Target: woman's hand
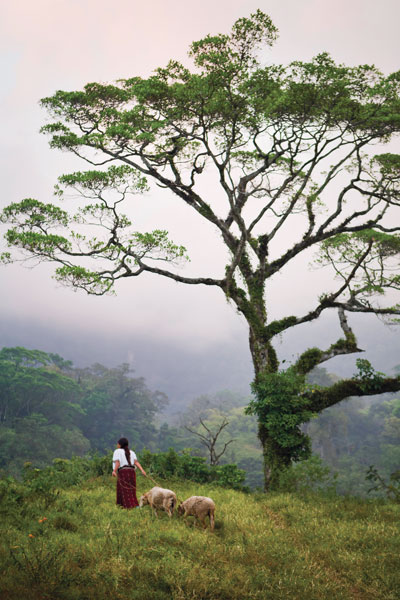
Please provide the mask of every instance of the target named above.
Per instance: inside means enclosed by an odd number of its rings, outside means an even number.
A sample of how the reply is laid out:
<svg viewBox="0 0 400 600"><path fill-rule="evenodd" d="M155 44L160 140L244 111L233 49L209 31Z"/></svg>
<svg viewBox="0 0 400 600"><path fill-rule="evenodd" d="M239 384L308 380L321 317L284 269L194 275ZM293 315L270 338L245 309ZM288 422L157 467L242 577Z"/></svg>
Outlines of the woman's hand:
<svg viewBox="0 0 400 600"><path fill-rule="evenodd" d="M140 470L143 475L146 476L146 472L145 471L137 459L135 459L134 463Z"/></svg>
<svg viewBox="0 0 400 600"><path fill-rule="evenodd" d="M114 468L113 469L112 475L113 477L117 477L117 470L118 470L120 466L120 462L121 461L117 460L113 463Z"/></svg>

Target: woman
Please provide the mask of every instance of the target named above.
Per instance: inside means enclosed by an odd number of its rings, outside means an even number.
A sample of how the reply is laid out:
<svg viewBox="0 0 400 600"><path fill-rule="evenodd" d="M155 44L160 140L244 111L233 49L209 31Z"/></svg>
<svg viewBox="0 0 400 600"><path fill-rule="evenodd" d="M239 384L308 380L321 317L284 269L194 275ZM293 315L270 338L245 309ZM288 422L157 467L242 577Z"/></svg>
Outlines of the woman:
<svg viewBox="0 0 400 600"><path fill-rule="evenodd" d="M135 469L137 466L145 477L146 473L138 461L135 453L129 449L129 443L127 438L122 437L117 444L117 448L114 452L113 457L113 469L112 476L117 477L117 493L116 504L126 508L134 508L139 506L136 494L136 478Z"/></svg>

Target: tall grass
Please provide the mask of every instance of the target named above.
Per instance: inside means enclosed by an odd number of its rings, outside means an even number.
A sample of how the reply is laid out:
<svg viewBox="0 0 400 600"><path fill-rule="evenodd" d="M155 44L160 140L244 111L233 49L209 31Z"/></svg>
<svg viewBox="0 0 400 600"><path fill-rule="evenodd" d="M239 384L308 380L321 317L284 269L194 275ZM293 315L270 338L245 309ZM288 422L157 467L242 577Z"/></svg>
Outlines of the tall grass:
<svg viewBox="0 0 400 600"><path fill-rule="evenodd" d="M180 480L160 480L162 485L176 491L180 500L196 494L211 496L217 505L215 533L204 531L189 519L187 524L175 514L171 520L163 513L157 519L148 507L126 511L115 506L115 481L108 476L99 476L54 493L49 504L44 495L24 496L21 484L10 482L2 503L0 553L0 595L1 599L64 600L148 600L316 599L397 599L400 582L398 561L400 546L399 528L400 506L389 503L312 495L276 494L267 497ZM138 495L154 485L138 475Z"/></svg>

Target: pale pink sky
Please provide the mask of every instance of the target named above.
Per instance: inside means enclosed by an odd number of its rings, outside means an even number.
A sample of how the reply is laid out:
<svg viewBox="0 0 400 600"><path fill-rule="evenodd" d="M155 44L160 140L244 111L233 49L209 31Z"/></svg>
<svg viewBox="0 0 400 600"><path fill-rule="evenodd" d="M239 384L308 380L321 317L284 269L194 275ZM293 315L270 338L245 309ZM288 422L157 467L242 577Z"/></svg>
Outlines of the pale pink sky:
<svg viewBox="0 0 400 600"><path fill-rule="evenodd" d="M38 105L39 99L59 89L78 89L90 81L111 81L121 77L149 74L153 68L164 65L171 58L186 61L189 43L209 33L228 32L235 19L249 14L259 8L270 15L280 31L280 37L274 48L265 53L266 59L275 62L307 59L321 51L329 51L337 61L351 64L374 63L386 73L400 68L399 43L400 1L394 0L335 0L278 0L262 1L221 0L185 1L181 0L153 1L121 0L117 2L94 0L14 0L1 3L0 22L1 79L0 86L2 145L2 205L28 197L36 197L47 202L58 175L76 166L66 155L49 150L45 138L37 132L47 117ZM153 331L163 338L195 338L199 345L244 334L243 324L218 292L207 290L184 289L170 282L153 282L148 279L126 282L116 298L93 298L58 287L50 277L51 269L45 266L32 270L14 266L0 269L0 276L7 293L1 293L0 310L9 317L32 315L59 328L79 326L89 330L98 328L99 323L113 331L132 330ZM194 241L193 252L195 257L204 252L204 241L199 247ZM212 238L210 238L206 260L212 261Z"/></svg>

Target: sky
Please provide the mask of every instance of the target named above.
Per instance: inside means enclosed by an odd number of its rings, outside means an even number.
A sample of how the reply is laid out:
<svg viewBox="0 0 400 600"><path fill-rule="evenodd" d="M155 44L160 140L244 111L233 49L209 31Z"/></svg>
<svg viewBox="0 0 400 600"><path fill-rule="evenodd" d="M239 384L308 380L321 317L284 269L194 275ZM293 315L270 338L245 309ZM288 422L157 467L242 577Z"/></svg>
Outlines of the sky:
<svg viewBox="0 0 400 600"><path fill-rule="evenodd" d="M268 1L208 0L198 2L178 0L144 2L121 0L117 3L103 0L14 0L0 3L0 83L2 166L0 207L30 197L50 202L54 184L60 174L84 167L66 154L49 149L47 139L38 133L47 118L38 101L59 89L75 90L92 81L111 82L119 78L137 75L146 76L172 58L189 64L186 52L191 42L211 33L226 33L238 17L247 16L258 8L269 14L279 30L279 40L265 55L270 62L286 63L292 60L307 60L321 51L329 51L335 60L349 65L375 64L386 74L399 68L399 31L400 5L398 0L335 0L272 0ZM82 366L98 361L111 366L127 361L154 386L179 395L204 393L224 387L246 389L252 376L245 323L218 290L182 285L148 276L119 283L116 296L98 298L64 288L52 279L53 267L42 264L34 268L13 265L0 268L0 346L23 345L61 354ZM215 268L216 233L208 230L196 237L196 224L187 212L180 212L174 200L166 201L150 194L143 201L142 225L165 221L179 242L188 247L193 262L188 267L192 275ZM362 341L381 369L390 353L390 367L400 363L400 345L395 331L374 322L358 319ZM320 342L326 348L335 338L324 343L326 328L331 327L329 319L321 324L288 336L283 354L290 358L303 348ZM295 273L271 292L271 298L285 314L286 301L294 296L299 305L307 300L306 289L297 289ZM338 368L344 365L342 359L335 359Z"/></svg>

